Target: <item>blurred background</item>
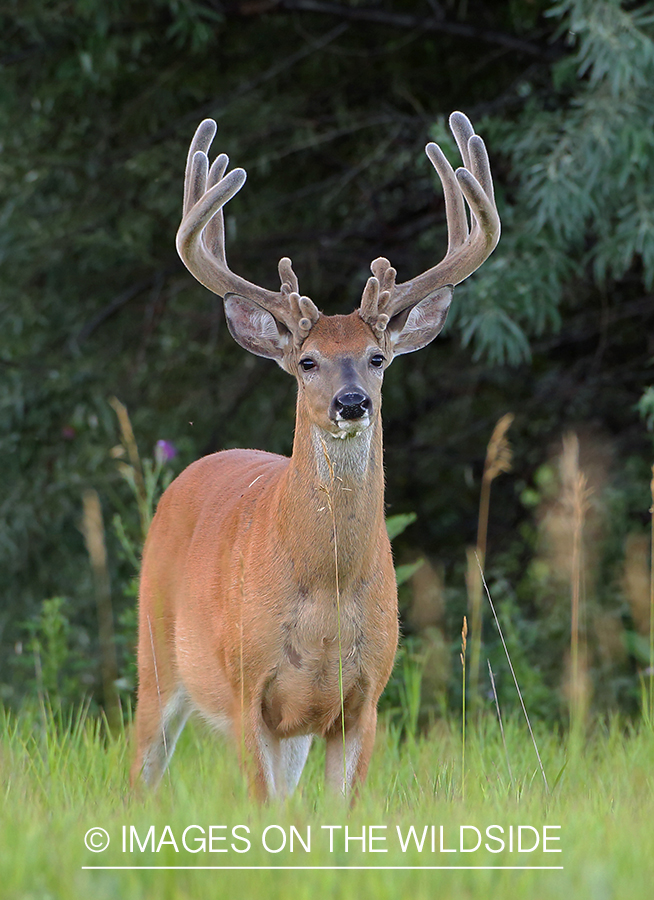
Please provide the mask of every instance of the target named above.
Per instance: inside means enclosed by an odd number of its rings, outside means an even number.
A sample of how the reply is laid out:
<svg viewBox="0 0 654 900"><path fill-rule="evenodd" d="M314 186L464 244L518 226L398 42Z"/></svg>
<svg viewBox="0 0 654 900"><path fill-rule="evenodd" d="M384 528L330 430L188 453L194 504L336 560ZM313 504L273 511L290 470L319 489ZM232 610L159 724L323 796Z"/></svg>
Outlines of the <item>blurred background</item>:
<svg viewBox="0 0 654 900"><path fill-rule="evenodd" d="M187 148L197 123L209 115L219 122L214 147L248 170L248 184L226 208L227 253L231 268L248 279L277 290L277 259L291 255L302 288L326 313L349 312L358 305L372 258L388 255L402 282L442 259L447 243L442 190L423 151L428 139L439 142L454 165L460 164L446 118L456 108L467 113L489 148L503 230L498 250L457 292L446 329L429 349L398 359L387 374L384 398L387 501L400 573L403 644L383 705L425 724L461 701L460 630L467 615L471 703L494 705L486 659L492 666L501 703L517 702L471 548L477 548L530 712L556 724L615 711L636 718L652 676L651 482L654 457L654 178L654 4L596 0L334 0L6 0L0 11L0 701L15 708L46 695L62 703L128 710L133 699L137 577L142 541L158 497L168 480L199 456L236 445L291 453L296 385L278 366L241 351L226 331L221 302L186 273L174 250Z"/></svg>

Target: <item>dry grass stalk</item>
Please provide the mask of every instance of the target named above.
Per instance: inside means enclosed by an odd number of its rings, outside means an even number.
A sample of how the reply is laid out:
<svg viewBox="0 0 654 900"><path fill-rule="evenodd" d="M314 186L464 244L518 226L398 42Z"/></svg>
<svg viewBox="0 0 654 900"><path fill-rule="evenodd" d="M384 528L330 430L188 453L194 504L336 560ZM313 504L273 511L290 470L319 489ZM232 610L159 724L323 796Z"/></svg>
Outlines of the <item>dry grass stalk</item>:
<svg viewBox="0 0 654 900"><path fill-rule="evenodd" d="M347 766L345 734L344 696L343 679L343 664L341 618L339 560L337 530L333 499L334 488L336 479L333 464L327 450L326 442L321 438L322 447L329 473L330 479L329 486L321 484L321 490L325 493L332 524L334 550L335 584L337 615L338 651L339 665L339 693L341 712L341 723L343 750L343 792L347 792Z"/></svg>
<svg viewBox="0 0 654 900"><path fill-rule="evenodd" d="M118 676L114 637L111 595L102 512L99 497L96 491L89 489L83 495L83 533L93 572L98 619L101 673L105 712L109 726L113 730L118 727L121 719L119 699L115 684Z"/></svg>
<svg viewBox="0 0 654 900"><path fill-rule="evenodd" d="M588 708L587 653L584 632L583 573L584 569L583 550L584 525L589 506L590 491L587 485L587 479L579 466L579 442L575 433L564 436L560 467L563 491L562 496L563 506L571 522L572 546L571 574L571 658L569 694L571 734L579 734L584 729Z"/></svg>
<svg viewBox="0 0 654 900"><path fill-rule="evenodd" d="M649 634L649 718L650 726L654 726L654 464L652 467L652 478L650 484L652 503L650 509L650 513L652 517L651 527L650 582Z"/></svg>
<svg viewBox="0 0 654 900"><path fill-rule="evenodd" d="M140 458L136 441L134 435L127 409L116 397L109 398L109 403L116 413L118 420L123 443L132 467L138 480L143 488L143 492L145 492Z"/></svg>
<svg viewBox="0 0 654 900"><path fill-rule="evenodd" d="M239 655L240 699L240 727L241 756L244 774L248 770L249 761L247 758L245 738L245 684L244 661L244 615L245 593L245 570L243 557L241 554L240 559L239 588L240 600ZM243 786L247 792L248 777L243 778Z"/></svg>
<svg viewBox="0 0 654 900"><path fill-rule="evenodd" d="M646 636L650 633L650 603L652 588L652 579L650 561L650 552L652 540L651 534L643 534L636 532L631 532L626 536L624 548L624 563L622 579L622 589L627 599L632 620L637 633Z"/></svg>
<svg viewBox="0 0 654 900"><path fill-rule="evenodd" d="M490 493L492 481L500 474L510 472L512 465L512 451L507 437L507 433L514 419L513 413L507 413L498 420L488 443L483 475L479 509L477 543L477 551L483 567L486 550L489 513Z"/></svg>
<svg viewBox="0 0 654 900"><path fill-rule="evenodd" d="M514 784L514 780L508 752L501 713L495 682L494 675L491 667L490 660L487 659L488 670L498 719L508 772L512 788Z"/></svg>
<svg viewBox="0 0 654 900"><path fill-rule="evenodd" d="M159 668L156 651L150 616L148 614L147 618L150 646L152 656L158 703L160 717L162 740L163 748L165 757L168 758L168 748L164 715L164 710L161 693L159 674ZM170 785L170 774L168 769L167 777Z"/></svg>
<svg viewBox="0 0 654 900"><path fill-rule="evenodd" d="M512 451L508 440L507 433L514 419L513 413L507 413L498 420L488 443L482 479L479 508L476 550L467 552L467 573L466 577L471 621L471 644L470 673L471 695L476 701L478 695L481 649L482 621L482 587L477 559L484 571L486 556L491 486L494 479L499 475L510 471L512 464Z"/></svg>
<svg viewBox="0 0 654 900"><path fill-rule="evenodd" d="M496 625L513 679L514 683L530 734L546 790L548 794L550 793L549 786L544 769L535 738L513 666L491 595L486 582L481 565L479 560L477 560L482 582Z"/></svg>
<svg viewBox="0 0 654 900"><path fill-rule="evenodd" d="M462 763L461 790L462 800L465 800L465 747L466 717L466 656L468 627L466 615L464 616L461 634L462 640L460 658L462 666Z"/></svg>
<svg viewBox="0 0 654 900"><path fill-rule="evenodd" d="M127 409L116 397L111 397L108 402L114 410L118 419L122 442L122 447L120 445L112 451L114 456L122 455L126 452L130 464L118 463L120 472L128 482L133 481L141 523L142 537L145 542L151 519L146 486L139 451Z"/></svg>

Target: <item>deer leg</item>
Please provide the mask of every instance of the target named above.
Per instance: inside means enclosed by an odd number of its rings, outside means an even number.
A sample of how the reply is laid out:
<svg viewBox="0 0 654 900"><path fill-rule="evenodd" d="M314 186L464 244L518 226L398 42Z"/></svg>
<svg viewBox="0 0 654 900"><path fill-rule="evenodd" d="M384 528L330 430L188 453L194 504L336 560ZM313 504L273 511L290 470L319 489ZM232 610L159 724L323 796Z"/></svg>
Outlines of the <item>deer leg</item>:
<svg viewBox="0 0 654 900"><path fill-rule="evenodd" d="M246 718L246 728L242 736L246 757L243 761L244 770L249 770L250 779L255 795L261 802L274 797L280 799L290 795L296 787L304 767L312 741L312 735L305 735L286 738L279 738L267 724L257 704ZM238 729L234 728L234 733L238 741Z"/></svg>
<svg viewBox="0 0 654 900"><path fill-rule="evenodd" d="M345 729L345 746L343 742L343 737L340 719L334 729L327 735L326 750L326 764L325 771L327 787L333 792L349 796L352 790L363 783L366 776L374 744L377 718L376 704L369 703L363 707L356 719L346 716Z"/></svg>
<svg viewBox="0 0 654 900"><path fill-rule="evenodd" d="M131 770L130 778L133 785L141 776L147 785L154 788L158 785L173 754L177 741L190 714L191 710L188 696L183 687L180 686L164 699L158 691L140 692L135 723L136 730L137 752Z"/></svg>
<svg viewBox="0 0 654 900"><path fill-rule="evenodd" d="M312 735L297 736L280 740L280 793L288 797L296 788L305 765L312 741Z"/></svg>
<svg viewBox="0 0 654 900"><path fill-rule="evenodd" d="M170 614L166 610L165 598L162 593L155 589L146 567L142 574L139 597L138 698L135 720L136 752L130 774L132 786L141 778L150 788L157 786L173 754L176 743L192 709L192 704L175 665L171 643L173 624Z"/></svg>
<svg viewBox="0 0 654 900"><path fill-rule="evenodd" d="M264 721L259 711L255 711L252 715L253 723L243 736L245 745L246 757L244 765L249 775L254 794L259 801L264 801L279 794L280 782L280 764L281 760L280 739L273 734Z"/></svg>

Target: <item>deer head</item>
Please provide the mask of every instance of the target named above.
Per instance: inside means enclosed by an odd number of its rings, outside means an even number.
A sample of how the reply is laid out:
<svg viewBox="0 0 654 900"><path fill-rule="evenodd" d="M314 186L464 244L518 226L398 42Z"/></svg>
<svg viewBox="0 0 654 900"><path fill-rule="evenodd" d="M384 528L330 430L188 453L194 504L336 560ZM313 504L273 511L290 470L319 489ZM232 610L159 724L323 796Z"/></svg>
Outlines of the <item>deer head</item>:
<svg viewBox="0 0 654 900"><path fill-rule="evenodd" d="M407 282L396 284L396 271L385 257L374 259L358 312L349 316L324 316L309 297L302 295L290 259L283 257L278 264L281 287L276 293L251 283L231 271L226 262L223 205L241 189L246 179L245 170L237 168L226 174L228 157L221 153L210 166L207 153L216 131L216 122L207 118L197 129L187 158L183 219L177 234L177 250L190 272L211 291L223 297L228 328L237 342L251 353L272 359L297 378L300 390L323 430L343 438L362 432L379 411L382 374L394 357L420 349L437 337L445 322L455 286L475 271L492 252L500 237L500 222L495 204L488 156L484 144L465 115L457 111L450 116L450 125L465 165L454 171L436 143L429 143L425 150L443 185L448 229L448 248L445 257L435 266ZM472 218L468 226L466 203Z"/></svg>

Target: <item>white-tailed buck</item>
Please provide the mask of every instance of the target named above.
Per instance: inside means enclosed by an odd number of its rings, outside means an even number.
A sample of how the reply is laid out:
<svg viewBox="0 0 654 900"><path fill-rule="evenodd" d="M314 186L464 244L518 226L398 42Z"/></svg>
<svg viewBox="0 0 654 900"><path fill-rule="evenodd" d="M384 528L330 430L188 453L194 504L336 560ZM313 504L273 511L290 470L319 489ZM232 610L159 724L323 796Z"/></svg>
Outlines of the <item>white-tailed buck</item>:
<svg viewBox="0 0 654 900"><path fill-rule="evenodd" d="M209 166L207 153L217 127L212 120L202 121L191 144L186 169L183 217L177 236L177 250L188 269L205 286L223 298L228 329L243 349L274 360L298 381L297 418L291 458L256 450L231 450L212 454L193 463L170 485L160 502L144 548L139 604L137 748L131 776L153 785L161 778L186 720L193 710L232 739L253 772L257 796L286 795L297 785L314 735L326 738L326 781L331 788L344 793L365 778L374 742L378 700L392 669L398 637L396 582L384 517L381 403L382 377L395 356L418 350L433 340L443 327L455 285L475 271L496 247L500 231L486 149L465 115L456 111L449 120L465 166L454 172L438 146L430 142L425 149L443 184L449 239L447 254L435 267L400 285L387 258L374 260L359 309L349 315L324 316L300 290L289 259L279 261L281 289L273 293L229 271L225 254L222 206L242 188L247 174L238 168L225 175L228 159L223 153Z"/></svg>

